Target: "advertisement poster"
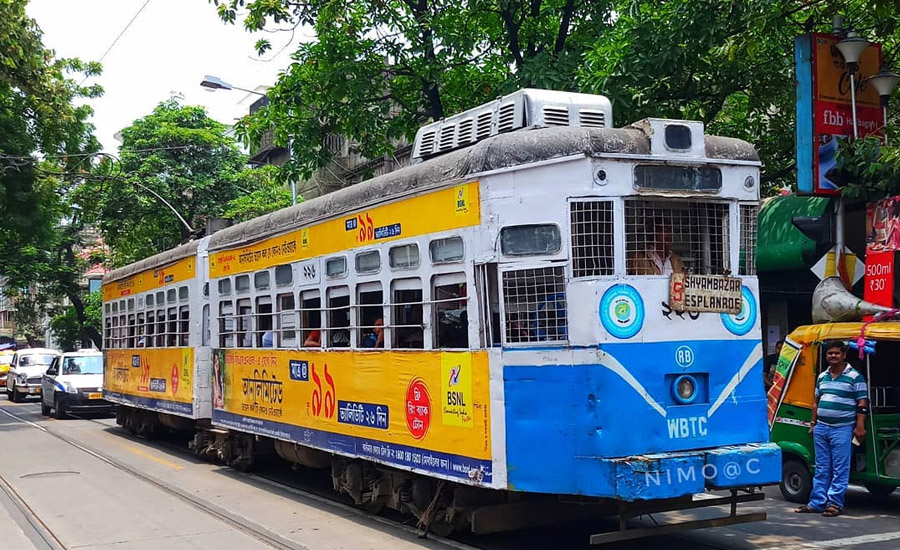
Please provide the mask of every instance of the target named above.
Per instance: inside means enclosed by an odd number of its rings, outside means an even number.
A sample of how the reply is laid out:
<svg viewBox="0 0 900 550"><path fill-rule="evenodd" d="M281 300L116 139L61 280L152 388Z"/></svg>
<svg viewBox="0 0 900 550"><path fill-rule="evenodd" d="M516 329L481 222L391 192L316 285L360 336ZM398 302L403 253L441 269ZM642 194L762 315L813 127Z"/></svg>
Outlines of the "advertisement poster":
<svg viewBox="0 0 900 550"><path fill-rule="evenodd" d="M777 411L787 390L790 381L790 377L800 355L801 345L793 341L789 338L786 338L776 364L772 387L768 390L768 418L769 426L771 429Z"/></svg>
<svg viewBox="0 0 900 550"><path fill-rule="evenodd" d="M866 256L866 268L865 277L864 300L888 307L893 307L894 276L893 272L894 264L894 251L887 251L883 252L869 252Z"/></svg>
<svg viewBox="0 0 900 550"><path fill-rule="evenodd" d="M900 195L867 204L866 229L866 236L867 254L875 252L900 250Z"/></svg>
<svg viewBox="0 0 900 550"><path fill-rule="evenodd" d="M835 46L841 37L828 34L814 33L798 37L795 42L795 49L797 84L797 132L798 190L803 193L834 195L844 183L836 167L836 156L841 140L853 136L853 122L849 73L846 62ZM858 72L854 75L856 91L857 131L860 138L871 134L880 135L884 122L878 94L865 80L879 71L882 59L881 44L872 43L861 55Z"/></svg>
<svg viewBox="0 0 900 550"><path fill-rule="evenodd" d="M121 349L105 350L103 389L104 398L113 401L185 416L193 416L193 348L162 348L137 350Z"/></svg>
<svg viewBox="0 0 900 550"><path fill-rule="evenodd" d="M401 352L256 350L214 350L212 375L213 399L213 424L242 430L347 455L360 456L386 464L410 468L451 479L490 484L492 480L491 460L489 375L487 354L483 352L453 352L431 351Z"/></svg>

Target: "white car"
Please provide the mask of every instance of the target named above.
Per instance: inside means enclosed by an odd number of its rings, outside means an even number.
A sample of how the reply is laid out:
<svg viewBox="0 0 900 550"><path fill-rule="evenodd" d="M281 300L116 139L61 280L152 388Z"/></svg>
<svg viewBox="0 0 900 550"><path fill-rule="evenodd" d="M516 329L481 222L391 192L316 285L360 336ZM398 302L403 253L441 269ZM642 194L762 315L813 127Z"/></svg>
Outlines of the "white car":
<svg viewBox="0 0 900 550"><path fill-rule="evenodd" d="M102 395L103 355L98 351L64 352L53 361L42 378L41 409L43 415L49 416L52 409L54 418L65 418L69 411L94 412L112 412L115 405L105 400Z"/></svg>
<svg viewBox="0 0 900 550"><path fill-rule="evenodd" d="M17 351L10 364L7 376L6 392L9 399L15 402L20 402L30 395L38 395L41 391L42 376L54 359L60 356L60 352L51 349L39 348L28 348Z"/></svg>

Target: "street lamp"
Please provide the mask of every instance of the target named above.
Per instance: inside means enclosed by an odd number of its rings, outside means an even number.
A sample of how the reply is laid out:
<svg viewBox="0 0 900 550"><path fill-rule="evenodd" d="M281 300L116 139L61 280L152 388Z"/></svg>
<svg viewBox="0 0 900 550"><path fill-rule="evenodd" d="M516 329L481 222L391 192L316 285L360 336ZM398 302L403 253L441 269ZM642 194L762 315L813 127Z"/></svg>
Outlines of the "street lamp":
<svg viewBox="0 0 900 550"><path fill-rule="evenodd" d="M267 94L256 91L238 87L230 84L215 76L209 75L205 75L199 86L206 88L211 91L222 89L223 90L238 90L257 95L264 96Z"/></svg>
<svg viewBox="0 0 900 550"><path fill-rule="evenodd" d="M885 126L887 123L887 109L890 96L895 88L900 82L900 75L889 71L886 66L882 66L879 72L869 78L868 80L879 94L883 111L884 120ZM885 145L889 144L886 127L884 133L884 137Z"/></svg>
<svg viewBox="0 0 900 550"><path fill-rule="evenodd" d="M835 45L847 63L850 77L851 99L853 134L854 139L858 138L857 119L855 97L855 74L858 69L859 61L862 54L870 45L869 41L861 37L854 31L849 31L844 38Z"/></svg>

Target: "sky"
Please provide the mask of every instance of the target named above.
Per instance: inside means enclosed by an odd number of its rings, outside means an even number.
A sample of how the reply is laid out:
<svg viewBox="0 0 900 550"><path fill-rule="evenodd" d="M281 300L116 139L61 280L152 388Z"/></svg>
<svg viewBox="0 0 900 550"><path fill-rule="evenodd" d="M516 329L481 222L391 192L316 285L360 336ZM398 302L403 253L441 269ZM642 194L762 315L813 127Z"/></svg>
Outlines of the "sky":
<svg viewBox="0 0 900 550"><path fill-rule="evenodd" d="M183 95L183 104L204 106L213 118L228 125L245 113L258 96L235 90L210 92L199 86L205 74L214 75L235 86L262 90L276 81L278 73L290 62L289 57L300 41L312 38L298 31L292 42L290 33L249 34L240 24L226 26L217 16L214 5L206 0L31 0L26 10L42 29L44 46L55 51L57 57L77 57L86 61L98 61L143 5L148 3L102 61L104 73L84 84L96 82L104 88L103 97L88 101L95 111L91 122L96 126L95 134L106 152L115 154L120 144L113 136L137 119L149 114L158 103L168 99L175 93ZM253 46L260 37L270 38L274 49L262 59L257 56Z"/></svg>

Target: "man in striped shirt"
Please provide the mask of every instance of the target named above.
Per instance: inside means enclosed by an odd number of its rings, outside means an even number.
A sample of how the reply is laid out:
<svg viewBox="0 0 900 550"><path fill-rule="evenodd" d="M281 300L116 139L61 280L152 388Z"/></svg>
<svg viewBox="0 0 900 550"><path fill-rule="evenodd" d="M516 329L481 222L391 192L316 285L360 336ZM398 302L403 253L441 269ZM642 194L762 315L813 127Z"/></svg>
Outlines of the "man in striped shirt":
<svg viewBox="0 0 900 550"><path fill-rule="evenodd" d="M828 368L817 377L815 391L815 404L813 408L810 430L814 440L815 456L815 474L809 503L796 510L801 513L822 512L825 517L840 516L844 503L844 495L848 485L853 437L863 443L865 436L865 417L868 412L867 385L861 374L845 362L846 348L844 342L827 342L823 347Z"/></svg>

